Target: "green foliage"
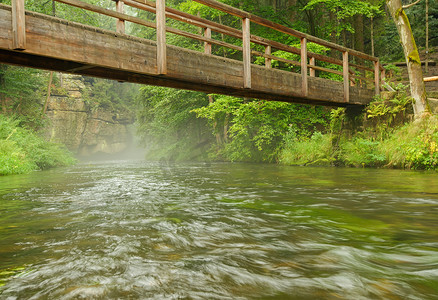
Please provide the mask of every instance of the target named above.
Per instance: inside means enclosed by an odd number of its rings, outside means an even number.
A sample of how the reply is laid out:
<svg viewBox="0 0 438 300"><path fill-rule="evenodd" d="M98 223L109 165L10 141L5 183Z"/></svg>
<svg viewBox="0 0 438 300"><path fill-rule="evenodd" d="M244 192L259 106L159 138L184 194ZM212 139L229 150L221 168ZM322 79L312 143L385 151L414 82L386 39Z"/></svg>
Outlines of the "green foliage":
<svg viewBox="0 0 438 300"><path fill-rule="evenodd" d="M329 165L334 161L332 145L330 134L323 134L320 132L316 132L310 137L298 137L295 131L291 127L285 137L285 142L284 147L280 154L279 162L282 164L291 165Z"/></svg>
<svg viewBox="0 0 438 300"><path fill-rule="evenodd" d="M291 128L300 135L305 136L309 136L319 127L325 127L327 120L327 116L323 108L315 108L302 105L297 105L280 102L252 100L244 100L228 96L215 95L215 102L209 104L209 106L194 110L198 116L209 120L209 124L213 126L213 130L216 135L222 133L227 136L222 137L223 144L216 144L217 153L213 156L217 159L224 159L234 161L266 161L271 162L277 160L278 156L283 144L283 137Z"/></svg>
<svg viewBox="0 0 438 300"><path fill-rule="evenodd" d="M147 158L152 159L181 160L206 159L206 151L205 147L208 147L211 137L208 131L205 121L198 120L195 115L191 110L197 108L207 105L208 100L205 94L197 92L150 86L145 86L140 89L140 93L137 99L138 110L137 111L138 132L144 145L148 149Z"/></svg>
<svg viewBox="0 0 438 300"><path fill-rule="evenodd" d="M403 121L404 119L405 113L408 109L412 108L412 99L407 93L407 87L401 84L397 85L399 86L394 86L395 92L391 100L386 101L380 97L376 97L374 101L369 104L366 110L366 118L374 122L373 130L377 135L374 136L382 140L388 136L391 132L390 128L391 128L394 122L398 118Z"/></svg>
<svg viewBox="0 0 438 300"><path fill-rule="evenodd" d="M303 138L296 134L293 130L289 130L285 138L285 143L280 155L280 163L291 165L328 165L332 164L356 167L389 167L413 169L431 169L438 170L438 116L427 116L401 126L395 123L393 114L405 114L406 107L410 107L410 100L401 93L387 103L371 104L368 109L367 119L382 118L379 122L365 124L365 131L355 132L351 135L341 134L345 115L344 109L337 109L331 111L330 133L324 134L316 133L310 138Z"/></svg>
<svg viewBox="0 0 438 300"><path fill-rule="evenodd" d="M21 121L30 126L36 128L42 125L42 121L40 111L41 103L48 79L48 72L41 71L29 68L17 67L14 66L0 65L0 90L1 108L3 112L22 115Z"/></svg>
<svg viewBox="0 0 438 300"><path fill-rule="evenodd" d="M69 152L63 146L48 142L31 131L20 126L20 120L16 118L0 115L0 175L6 175L26 173L35 170L41 170L55 167L72 165L75 161Z"/></svg>
<svg viewBox="0 0 438 300"><path fill-rule="evenodd" d="M384 154L380 151L379 146L379 142L368 138L363 138L357 136L350 140L345 140L341 143L340 148L341 146L340 160L343 161L346 166L363 167L376 167L380 166L384 163L386 158Z"/></svg>
<svg viewBox="0 0 438 300"><path fill-rule="evenodd" d="M425 1L420 1L419 3L413 6L406 10L406 13L409 19L412 26L413 34L415 38L418 45L425 45L425 23L426 19L425 12ZM438 46L438 35L436 34L438 31L438 1L428 0L429 6L429 45L434 46Z"/></svg>
<svg viewBox="0 0 438 300"><path fill-rule="evenodd" d="M330 132L333 133L337 133L341 132L344 120L345 120L346 114L346 109L344 108L335 108L337 109L332 109L330 113Z"/></svg>
<svg viewBox="0 0 438 300"><path fill-rule="evenodd" d="M11 140L0 139L0 175L7 175L27 173L37 169L37 167L26 154L26 152L15 142Z"/></svg>
<svg viewBox="0 0 438 300"><path fill-rule="evenodd" d="M438 116L429 116L417 120L404 126L397 131L389 138L381 143L381 148L386 154L388 162L388 166L394 167L420 169L438 169Z"/></svg>
<svg viewBox="0 0 438 300"><path fill-rule="evenodd" d="M83 92L83 100L93 109L100 107L110 111L116 111L119 113L128 112L135 108L135 99L138 93L138 86L131 83L123 83L112 80L86 77L85 88Z"/></svg>
<svg viewBox="0 0 438 300"><path fill-rule="evenodd" d="M346 31L354 33L354 28L350 21L350 18L356 15L363 15L369 17L378 15L382 13L379 5L373 5L365 1L355 0L310 0L304 8L304 10L308 10L315 9L315 7L320 5L324 5L328 11L336 15L337 22L329 24L330 28L328 31L332 32L335 31L338 37L342 31Z"/></svg>

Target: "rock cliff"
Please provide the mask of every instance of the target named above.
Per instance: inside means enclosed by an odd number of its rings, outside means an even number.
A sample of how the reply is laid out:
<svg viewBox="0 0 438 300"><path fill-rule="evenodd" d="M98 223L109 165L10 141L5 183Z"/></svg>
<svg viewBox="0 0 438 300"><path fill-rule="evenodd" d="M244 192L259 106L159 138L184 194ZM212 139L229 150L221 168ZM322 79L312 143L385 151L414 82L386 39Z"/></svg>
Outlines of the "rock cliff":
<svg viewBox="0 0 438 300"><path fill-rule="evenodd" d="M128 113L124 113L113 111L88 103L84 99L84 92L85 88L84 77L77 75L69 75L63 74L63 79L62 88L52 89L52 94L48 102L46 115L49 121L48 125L45 129L45 135L52 141L60 142L66 145L68 149L79 156L85 157L100 153L111 154L122 153L133 139L128 129L128 125L134 123L134 118Z"/></svg>

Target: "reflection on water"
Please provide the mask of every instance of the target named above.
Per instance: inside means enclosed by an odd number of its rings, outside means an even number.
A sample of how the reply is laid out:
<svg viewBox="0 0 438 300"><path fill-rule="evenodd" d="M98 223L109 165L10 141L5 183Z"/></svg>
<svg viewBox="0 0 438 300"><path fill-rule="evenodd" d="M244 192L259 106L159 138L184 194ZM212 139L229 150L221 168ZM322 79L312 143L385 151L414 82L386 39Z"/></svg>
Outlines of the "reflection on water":
<svg viewBox="0 0 438 300"><path fill-rule="evenodd" d="M20 176L0 177L0 298L7 299L253 299L438 299L438 174L387 170L283 167L272 165L228 164L166 164L138 162L102 162Z"/></svg>

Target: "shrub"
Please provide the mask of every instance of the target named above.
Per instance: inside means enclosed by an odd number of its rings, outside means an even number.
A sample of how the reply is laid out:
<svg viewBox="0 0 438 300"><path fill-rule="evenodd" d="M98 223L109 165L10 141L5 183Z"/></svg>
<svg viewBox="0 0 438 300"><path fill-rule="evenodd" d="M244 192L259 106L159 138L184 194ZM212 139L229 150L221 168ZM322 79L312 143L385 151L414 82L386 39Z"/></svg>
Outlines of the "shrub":
<svg viewBox="0 0 438 300"><path fill-rule="evenodd" d="M404 126L395 132L393 136L382 142L380 148L386 155L388 162L389 160L388 166L395 167L419 169L438 169L438 116L429 116L417 120Z"/></svg>
<svg viewBox="0 0 438 300"><path fill-rule="evenodd" d="M384 165L386 157L380 150L378 141L374 141L369 138L355 137L350 141L345 141L341 142L340 148L341 148L340 160L344 162L344 164L348 166L361 167L378 167Z"/></svg>
<svg viewBox="0 0 438 300"><path fill-rule="evenodd" d="M26 173L35 170L41 170L56 167L65 166L73 164L75 160L70 152L62 145L49 142L46 141L35 133L19 126L20 122L19 119L0 115L0 175L5 175Z"/></svg>
<svg viewBox="0 0 438 300"><path fill-rule="evenodd" d="M23 150L14 141L8 140L0 140L0 175L6 175L26 173L37 169L36 164L32 162Z"/></svg>
<svg viewBox="0 0 438 300"><path fill-rule="evenodd" d="M280 163L288 165L330 165L334 159L333 156L331 136L330 134L323 135L322 133L316 132L309 138L305 138L299 139L293 130L291 130L286 134L284 147L280 154Z"/></svg>

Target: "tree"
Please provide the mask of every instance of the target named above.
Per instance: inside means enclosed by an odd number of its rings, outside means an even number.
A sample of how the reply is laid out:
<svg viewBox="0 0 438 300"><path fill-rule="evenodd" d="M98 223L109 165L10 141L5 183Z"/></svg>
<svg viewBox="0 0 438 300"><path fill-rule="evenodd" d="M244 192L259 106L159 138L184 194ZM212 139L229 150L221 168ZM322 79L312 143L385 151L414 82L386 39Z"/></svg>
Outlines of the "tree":
<svg viewBox="0 0 438 300"><path fill-rule="evenodd" d="M356 33L357 44L355 45L358 50L363 51L364 46L363 29L364 26L363 21L363 16L371 16L380 14L380 9L379 5L373 5L365 1L359 0L310 0L304 8L304 10L313 10L317 6L324 6L329 13L331 21L328 25L331 36L335 35L338 37L343 35L344 45L348 46L346 42L347 37L346 36L347 32L352 33Z"/></svg>
<svg viewBox="0 0 438 300"><path fill-rule="evenodd" d="M420 116L425 112L429 112L430 110L427 100L425 87L419 54L412 31L409 20L404 10L406 8L411 6L402 6L401 0L387 0L386 3L388 8L397 28L402 46L407 66L410 84L411 97L413 98L414 102L413 106L415 115Z"/></svg>

